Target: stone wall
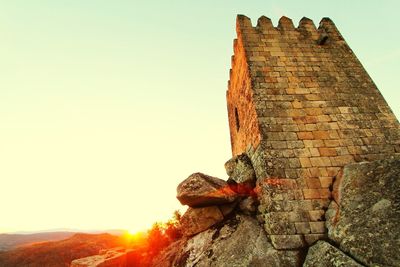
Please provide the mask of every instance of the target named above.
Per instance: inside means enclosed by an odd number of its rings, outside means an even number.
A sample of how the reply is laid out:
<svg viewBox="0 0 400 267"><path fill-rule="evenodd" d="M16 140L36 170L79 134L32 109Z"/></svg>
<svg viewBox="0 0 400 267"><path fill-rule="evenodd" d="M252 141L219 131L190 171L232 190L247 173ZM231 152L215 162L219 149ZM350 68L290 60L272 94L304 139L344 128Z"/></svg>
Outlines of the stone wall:
<svg viewBox="0 0 400 267"><path fill-rule="evenodd" d="M238 23L237 28L238 39L234 39L234 56L232 56L232 68L230 71L230 80L228 84L229 90L227 91L228 107L228 114L230 130L232 152L235 156L246 151L247 146L257 147L260 143L261 137L255 106L253 93L249 71L249 67L245 53L244 42L245 35L243 37L240 26Z"/></svg>
<svg viewBox="0 0 400 267"><path fill-rule="evenodd" d="M265 222L265 228L276 248L292 249L308 245L325 236L324 213L331 197L331 187L333 180L345 164L382 159L400 153L400 125L391 110L370 77L347 44L331 20L327 18L322 19L318 30L310 19L303 18L296 29L289 18L282 17L277 27L273 26L269 18L260 17L254 28L249 18L239 14L236 27L238 39L234 41L234 53L230 78L227 94L228 110L233 156L246 152L251 159L256 172L258 183L257 191L260 201L259 209Z"/></svg>

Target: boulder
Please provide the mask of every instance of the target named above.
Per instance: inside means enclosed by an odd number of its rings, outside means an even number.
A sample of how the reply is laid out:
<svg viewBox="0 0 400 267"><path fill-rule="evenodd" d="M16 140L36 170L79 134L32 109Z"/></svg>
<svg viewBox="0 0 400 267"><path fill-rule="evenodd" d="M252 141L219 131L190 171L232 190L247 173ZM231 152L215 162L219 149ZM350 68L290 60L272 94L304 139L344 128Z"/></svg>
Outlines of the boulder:
<svg viewBox="0 0 400 267"><path fill-rule="evenodd" d="M400 266L400 186L400 159L389 159L374 162L353 164L345 166L342 174L336 181L334 187L334 195L336 201L332 201L326 214L328 233L329 238L335 242L341 250L358 261L368 266Z"/></svg>
<svg viewBox="0 0 400 267"><path fill-rule="evenodd" d="M242 194L251 194L252 189L255 187L256 177L255 172L250 159L245 153L240 155L236 156L226 162L225 165L226 170L229 177L228 183L235 192Z"/></svg>
<svg viewBox="0 0 400 267"><path fill-rule="evenodd" d="M283 267L300 266L301 262L301 256L300 252L295 250L287 251L279 251L274 248L268 240L263 229L254 218L244 215L237 215L225 221L224 225L218 228L209 229L194 236L184 242L176 242L165 251L153 262L153 266L184 266L188 267L195 266L199 267L208 266L230 267L233 266L237 267L246 266L258 267L270 266Z"/></svg>
<svg viewBox="0 0 400 267"><path fill-rule="evenodd" d="M100 251L100 254L79 259L73 260L70 265L70 267L127 267L127 258L126 254L125 249L119 248L114 248L116 249L104 250Z"/></svg>
<svg viewBox="0 0 400 267"><path fill-rule="evenodd" d="M217 223L222 221L224 218L222 211L216 206L208 206L210 207L189 208L181 218L180 220L182 232L184 236L191 236L206 230Z"/></svg>
<svg viewBox="0 0 400 267"><path fill-rule="evenodd" d="M178 185L177 190L177 197L181 204L190 206L191 207L200 207L217 205L229 203L233 202L237 199L237 194L229 188L228 184L224 180L214 177L209 176L201 173L194 173Z"/></svg>
<svg viewBox="0 0 400 267"><path fill-rule="evenodd" d="M353 259L335 247L324 241L318 241L316 244L309 248L303 267L361 267L364 265L359 264Z"/></svg>

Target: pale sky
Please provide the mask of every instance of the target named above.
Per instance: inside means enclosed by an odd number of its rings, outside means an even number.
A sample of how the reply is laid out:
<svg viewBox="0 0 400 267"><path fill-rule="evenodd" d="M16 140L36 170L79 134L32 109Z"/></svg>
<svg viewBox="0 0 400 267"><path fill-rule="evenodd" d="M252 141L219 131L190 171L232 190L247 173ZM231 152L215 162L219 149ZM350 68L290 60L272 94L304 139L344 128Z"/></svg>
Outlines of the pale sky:
<svg viewBox="0 0 400 267"><path fill-rule="evenodd" d="M231 156L225 96L235 33L235 14L244 14L250 17L254 25L261 14L270 17L276 26L280 15L291 17L295 24L304 16L312 18L317 26L322 17L331 17L398 117L400 116L400 91L397 87L400 64L400 37L398 31L398 19L399 1L212 1L130 1L70 0L12 1L0 0L0 232L41 230L59 228L100 229L122 228L134 231L150 227L153 222L167 219L181 206L175 197L177 184L195 171L227 179L223 165Z"/></svg>

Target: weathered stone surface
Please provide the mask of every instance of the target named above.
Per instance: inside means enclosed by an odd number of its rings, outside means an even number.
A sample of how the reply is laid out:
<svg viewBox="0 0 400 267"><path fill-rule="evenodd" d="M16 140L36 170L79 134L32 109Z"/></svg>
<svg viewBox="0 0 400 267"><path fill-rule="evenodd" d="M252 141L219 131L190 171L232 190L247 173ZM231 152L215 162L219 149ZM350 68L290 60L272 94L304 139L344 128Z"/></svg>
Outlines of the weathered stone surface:
<svg viewBox="0 0 400 267"><path fill-rule="evenodd" d="M223 227L216 229L210 229L199 234L191 238L184 244L180 243L179 253L176 247L170 247L168 251L174 251L176 256L172 261L170 256L169 261L170 265L166 264L162 265L158 260L157 266L184 266L188 267L193 266L203 267L204 266L235 267L248 266L257 267L272 266L276 267L283 266L288 267L300 265L300 253L297 251L281 251L275 250L269 242L263 229L261 228L256 220L248 216L242 215L238 215L228 220ZM172 254L165 251L165 255Z"/></svg>
<svg viewBox="0 0 400 267"><path fill-rule="evenodd" d="M231 203L218 206L218 207L222 213L224 217L226 217L233 212L238 204L238 201L234 201L236 202Z"/></svg>
<svg viewBox="0 0 400 267"><path fill-rule="evenodd" d="M250 196L251 197L247 197L240 201L239 206L240 210L244 213L248 215L255 214L256 210L257 210L257 206L258 202L255 198Z"/></svg>
<svg viewBox="0 0 400 267"><path fill-rule="evenodd" d="M237 194L233 191L232 191L224 180L214 177L209 176L201 173L194 173L178 185L177 190L177 197L181 204L190 206L191 207L200 207L207 206L224 204L232 202L237 198Z"/></svg>
<svg viewBox="0 0 400 267"><path fill-rule="evenodd" d="M340 249L353 257L363 264L370 266L400 266L400 197L400 159L391 159L365 163L353 164L345 167L342 176L337 182L335 196L336 194L338 203L332 202L326 214L328 231L329 238L339 244Z"/></svg>
<svg viewBox="0 0 400 267"><path fill-rule="evenodd" d="M186 236L191 236L206 230L216 223L221 222L224 218L223 214L220 209L216 206L212 206L208 207L189 208L182 217L181 219L182 233Z"/></svg>
<svg viewBox="0 0 400 267"><path fill-rule="evenodd" d="M245 190L245 192L238 192L241 193L246 193L250 189L251 189L255 186L256 176L255 172L250 159L246 154L241 154L234 157L229 160L225 163L225 166L227 173L232 181L234 181L237 185L237 191L241 191Z"/></svg>
<svg viewBox="0 0 400 267"><path fill-rule="evenodd" d="M183 249L188 241L185 239L179 239L171 244L158 255L154 258L151 264L152 267L170 267L174 266L181 267L186 266L180 262L178 261L182 259L184 263L186 260L187 255L183 254Z"/></svg>
<svg viewBox="0 0 400 267"><path fill-rule="evenodd" d="M306 244L302 235L298 235L293 234L289 235L270 235L271 242L274 248L279 249L299 249L301 248Z"/></svg>
<svg viewBox="0 0 400 267"><path fill-rule="evenodd" d="M344 253L335 247L324 241L318 241L316 244L309 248L303 267L359 267L363 266L355 261Z"/></svg>
<svg viewBox="0 0 400 267"><path fill-rule="evenodd" d="M79 259L73 260L70 265L70 267L127 267L127 258L126 253L124 248L115 248L108 250L102 250L99 255L96 255Z"/></svg>

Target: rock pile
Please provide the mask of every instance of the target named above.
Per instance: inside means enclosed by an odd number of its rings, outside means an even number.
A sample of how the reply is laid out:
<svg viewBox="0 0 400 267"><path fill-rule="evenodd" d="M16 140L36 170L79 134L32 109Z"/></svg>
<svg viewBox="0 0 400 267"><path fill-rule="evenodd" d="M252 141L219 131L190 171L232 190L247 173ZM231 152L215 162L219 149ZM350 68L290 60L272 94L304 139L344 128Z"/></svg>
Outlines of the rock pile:
<svg viewBox="0 0 400 267"><path fill-rule="evenodd" d="M184 238L172 244L153 261L153 266L258 266L299 266L302 254L298 251L278 251L271 244L264 230L255 217L258 204L257 196L254 190L256 183L256 176L250 160L247 155L243 154L235 157L226 162L225 167L229 178L227 182L223 180L200 173L194 173L177 186L177 197L181 204L188 205L188 209L181 219L181 226Z"/></svg>
<svg viewBox="0 0 400 267"><path fill-rule="evenodd" d="M225 164L226 169L229 176L228 182L218 178L209 176L202 173L194 173L178 185L177 190L177 199L184 205L188 205L189 207L185 214L181 218L182 232L185 236L189 237L204 231L228 218L231 213L238 207L246 214L253 214L256 210L256 201L253 189L254 189L256 180L255 173L250 160L245 154L233 158Z"/></svg>

